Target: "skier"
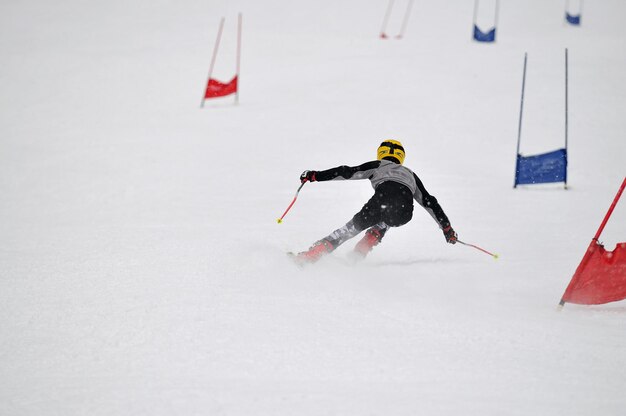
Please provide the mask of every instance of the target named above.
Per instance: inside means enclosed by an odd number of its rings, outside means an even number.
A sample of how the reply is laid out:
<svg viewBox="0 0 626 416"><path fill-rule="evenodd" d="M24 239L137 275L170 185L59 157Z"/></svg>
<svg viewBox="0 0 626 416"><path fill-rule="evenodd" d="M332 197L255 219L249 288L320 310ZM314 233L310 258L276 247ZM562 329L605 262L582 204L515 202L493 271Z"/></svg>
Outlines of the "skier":
<svg viewBox="0 0 626 416"><path fill-rule="evenodd" d="M448 243L453 244L457 243L457 235L436 198L428 193L421 181L415 173L402 165L405 158L405 150L398 140L386 140L379 145L377 152L377 159L355 167L341 166L323 171L305 170L300 177L301 182L319 182L333 180L346 180L369 179L375 191L372 197L354 217L343 226L315 243L306 251L298 253L295 257L297 263L302 264L315 262L364 230L367 230L365 235L355 246L354 253L356 258L364 258L382 239L390 227L399 227L409 222L413 214L413 198L437 221Z"/></svg>

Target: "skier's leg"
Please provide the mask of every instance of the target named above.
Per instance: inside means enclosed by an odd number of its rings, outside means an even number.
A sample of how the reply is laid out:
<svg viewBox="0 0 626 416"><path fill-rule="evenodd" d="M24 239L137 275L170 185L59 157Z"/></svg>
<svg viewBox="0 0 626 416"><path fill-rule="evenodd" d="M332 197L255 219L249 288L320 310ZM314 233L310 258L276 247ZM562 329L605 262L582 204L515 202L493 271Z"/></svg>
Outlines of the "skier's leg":
<svg viewBox="0 0 626 416"><path fill-rule="evenodd" d="M362 229L357 228L354 224L353 220L351 220L343 226L337 229L327 236L313 244L308 251L302 252L297 255L297 259L311 263L318 260L324 255L331 252L346 241L352 238L362 231Z"/></svg>
<svg viewBox="0 0 626 416"><path fill-rule="evenodd" d="M383 194L378 189L371 198L353 218L352 221L355 227L360 230L365 230L383 221L383 213L386 207Z"/></svg>
<svg viewBox="0 0 626 416"><path fill-rule="evenodd" d="M302 263L311 262L315 262L324 255L329 253L336 249L337 247L358 234L362 231L382 221L382 209L381 199L382 195L377 191L372 197L354 217L350 221L327 236L313 244L308 251L302 252L297 255L297 260Z"/></svg>
<svg viewBox="0 0 626 416"><path fill-rule="evenodd" d="M398 183L392 182L387 182L380 185L377 189L375 196L366 205L360 214L367 210L367 215L363 222L364 223L374 218L378 220L373 224L368 224L372 227L366 232L364 237L357 243L354 250L355 258L363 258L371 251L373 247L379 244L385 234L390 227L398 227L407 223L412 218L413 206L413 202L412 195L407 187Z"/></svg>
<svg viewBox="0 0 626 416"><path fill-rule="evenodd" d="M373 248L375 246L380 243L380 242L390 227L384 222L380 222L367 230L364 236L357 244L354 249L354 253L361 256L361 257L365 257Z"/></svg>
<svg viewBox="0 0 626 416"><path fill-rule="evenodd" d="M353 220L351 220L343 226L334 231L323 239L329 242L332 246L334 251L335 249L348 240L360 233L363 229L355 225Z"/></svg>

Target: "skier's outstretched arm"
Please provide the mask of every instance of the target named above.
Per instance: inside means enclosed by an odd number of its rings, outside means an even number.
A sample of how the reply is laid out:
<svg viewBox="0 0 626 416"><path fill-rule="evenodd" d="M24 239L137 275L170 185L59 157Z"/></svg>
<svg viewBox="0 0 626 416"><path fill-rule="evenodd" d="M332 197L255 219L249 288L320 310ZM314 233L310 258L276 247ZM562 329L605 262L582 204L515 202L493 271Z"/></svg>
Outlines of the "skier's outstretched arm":
<svg viewBox="0 0 626 416"><path fill-rule="evenodd" d="M457 234L451 226L450 221L437 200L433 195L430 195L417 175L414 172L414 177L417 187L414 197L418 204L422 206L433 218L438 224L440 228L443 232L447 242L453 244L455 244L457 240Z"/></svg>
<svg viewBox="0 0 626 416"><path fill-rule="evenodd" d="M358 179L368 179L371 175L380 165L381 161L377 160L375 161L367 162L361 165L353 167L346 166L344 165L321 171L307 170L302 173L300 177L300 181L312 181L310 182L319 181L339 180Z"/></svg>

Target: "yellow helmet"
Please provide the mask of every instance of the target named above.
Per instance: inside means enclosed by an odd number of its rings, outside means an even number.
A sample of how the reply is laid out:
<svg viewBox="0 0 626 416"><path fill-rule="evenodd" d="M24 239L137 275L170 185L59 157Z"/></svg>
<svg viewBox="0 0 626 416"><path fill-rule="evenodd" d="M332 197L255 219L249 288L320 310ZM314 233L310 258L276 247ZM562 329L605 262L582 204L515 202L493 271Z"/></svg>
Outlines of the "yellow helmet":
<svg viewBox="0 0 626 416"><path fill-rule="evenodd" d="M405 157L405 153L404 149L402 145L399 141L393 140L386 140L379 145L377 152L377 159L380 160L391 157L397 160L401 164L403 164Z"/></svg>

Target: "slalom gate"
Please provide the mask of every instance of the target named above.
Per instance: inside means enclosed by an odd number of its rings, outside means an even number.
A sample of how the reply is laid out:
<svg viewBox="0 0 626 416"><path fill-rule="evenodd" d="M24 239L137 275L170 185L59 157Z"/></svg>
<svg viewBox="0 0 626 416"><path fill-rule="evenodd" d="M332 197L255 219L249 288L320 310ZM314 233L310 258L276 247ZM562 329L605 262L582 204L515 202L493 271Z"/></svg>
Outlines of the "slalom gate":
<svg viewBox="0 0 626 416"><path fill-rule="evenodd" d="M570 0L566 0L565 5L565 22L570 25L575 26L581 26L581 21L583 4L583 0L574 0L574 3L577 3L577 10L573 11L573 9L576 7L571 5Z"/></svg>
<svg viewBox="0 0 626 416"><path fill-rule="evenodd" d="M495 0L495 12L493 18L493 26L489 29L484 31L479 28L477 21L478 21L479 7L479 0L475 0L474 6L472 39L475 41L485 43L494 43L496 40L496 31L498 23L499 7L499 0Z"/></svg>
<svg viewBox="0 0 626 416"><path fill-rule="evenodd" d="M526 85L527 53L525 54L524 59L522 90L520 105L520 113L519 117L514 189L519 185L526 185L563 182L565 190L567 188L568 144L568 50L565 48L565 144L564 148L559 149L540 154L528 156L523 156L520 152L522 121L524 105L525 85Z"/></svg>
<svg viewBox="0 0 626 416"><path fill-rule="evenodd" d="M626 176L622 184L596 234L592 239L581 261L563 295L559 304L562 306L566 303L589 305L609 303L626 299L626 242L618 243L613 251L607 251L599 241L600 236L613 212L626 186Z"/></svg>
<svg viewBox="0 0 626 416"><path fill-rule="evenodd" d="M202 99L200 107L204 107L205 100L215 98L227 96L233 94L235 95L235 104L237 104L239 100L239 89L241 45L242 17L242 13L238 13L237 36L236 70L235 76L229 82L223 82L216 79L212 78L213 72L224 26L225 18L221 18L217 37L213 51L212 57L209 70L208 78Z"/></svg>
<svg viewBox="0 0 626 416"><path fill-rule="evenodd" d="M389 0L380 33L380 39L389 39L389 35L387 33L387 28L389 21L389 19L393 12L395 1L393 0ZM402 39L404 36L414 1L415 0L408 0L407 4L402 21L401 27L398 33L395 37L397 39Z"/></svg>

